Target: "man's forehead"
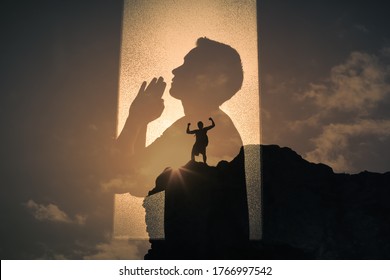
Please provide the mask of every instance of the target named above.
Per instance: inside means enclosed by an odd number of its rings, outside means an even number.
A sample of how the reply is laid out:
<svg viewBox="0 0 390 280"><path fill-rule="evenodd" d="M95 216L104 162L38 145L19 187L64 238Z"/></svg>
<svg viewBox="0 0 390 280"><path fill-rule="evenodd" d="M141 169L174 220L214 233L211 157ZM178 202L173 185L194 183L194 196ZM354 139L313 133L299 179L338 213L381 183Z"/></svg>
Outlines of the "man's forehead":
<svg viewBox="0 0 390 280"><path fill-rule="evenodd" d="M198 47L194 48L184 57L184 59L185 63L187 61L195 60L193 59L199 60L199 58L204 57L205 57L206 54L204 50L203 50Z"/></svg>

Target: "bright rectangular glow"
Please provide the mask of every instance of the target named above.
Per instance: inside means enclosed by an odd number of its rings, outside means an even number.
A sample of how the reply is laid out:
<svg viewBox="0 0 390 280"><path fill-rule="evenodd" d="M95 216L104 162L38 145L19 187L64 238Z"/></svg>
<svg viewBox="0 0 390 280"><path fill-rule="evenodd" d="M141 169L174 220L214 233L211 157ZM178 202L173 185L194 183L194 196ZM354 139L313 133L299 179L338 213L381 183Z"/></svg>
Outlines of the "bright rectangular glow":
<svg viewBox="0 0 390 280"><path fill-rule="evenodd" d="M159 119L148 125L147 138L147 144L152 143L167 128L175 121L183 115L182 104L177 100L172 98L168 92L170 82L173 76L170 71L183 63L183 58L195 45L196 40L200 37L206 37L229 45L236 49L241 56L244 73L244 80L242 88L233 98L223 104L221 109L229 115L241 135L244 145L260 143L259 97L256 0L233 1L221 0L200 0L196 1L182 0L151 0L147 1L125 0L123 24L118 113L118 134L122 129L128 114L129 107L136 95L142 82L149 81L154 77L162 76L167 82L167 88L164 94L165 111ZM115 202L114 237L149 238L145 230L145 221L141 210L135 211L137 207L142 207L142 201L133 198L127 195L116 195ZM250 210L250 239L261 239L260 199L259 181L260 158L258 153L245 162L246 167L248 196L248 202ZM162 230L155 238L163 238Z"/></svg>

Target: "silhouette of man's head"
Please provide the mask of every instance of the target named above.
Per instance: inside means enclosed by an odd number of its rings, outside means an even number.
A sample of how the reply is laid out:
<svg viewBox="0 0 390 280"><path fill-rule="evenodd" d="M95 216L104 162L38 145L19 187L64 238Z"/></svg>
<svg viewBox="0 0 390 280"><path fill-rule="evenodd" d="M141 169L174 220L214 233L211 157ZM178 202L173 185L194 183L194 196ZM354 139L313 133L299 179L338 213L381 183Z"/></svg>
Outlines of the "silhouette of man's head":
<svg viewBox="0 0 390 280"><path fill-rule="evenodd" d="M215 107L219 106L229 99L241 88L243 80L243 71L240 57L237 51L230 46L205 38L199 38L197 41L197 47L193 49L185 56L183 64L172 71L174 75L170 92L172 96L184 102L200 104L203 102Z"/></svg>
<svg viewBox="0 0 390 280"><path fill-rule="evenodd" d="M204 127L203 122L199 121L198 124L198 128L201 129Z"/></svg>

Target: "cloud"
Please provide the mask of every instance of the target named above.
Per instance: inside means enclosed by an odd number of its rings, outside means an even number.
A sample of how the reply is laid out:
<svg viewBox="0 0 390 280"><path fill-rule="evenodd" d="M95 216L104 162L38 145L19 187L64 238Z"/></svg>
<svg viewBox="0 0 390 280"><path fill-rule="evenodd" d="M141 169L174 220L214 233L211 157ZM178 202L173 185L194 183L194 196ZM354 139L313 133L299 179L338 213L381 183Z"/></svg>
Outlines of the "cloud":
<svg viewBox="0 0 390 280"><path fill-rule="evenodd" d="M365 25L359 24L355 24L355 25L354 27L358 30L364 33L368 33L369 31L369 30Z"/></svg>
<svg viewBox="0 0 390 280"><path fill-rule="evenodd" d="M316 138L312 140L315 144L315 149L307 153L305 156L307 160L315 162L321 162L330 165L334 170L339 172L354 169L353 163L354 151L350 149L350 145L354 138L365 136L374 137L383 141L390 140L390 120L384 120L380 121L374 120L362 120L352 124L332 124L324 126L322 133Z"/></svg>
<svg viewBox="0 0 390 280"><path fill-rule="evenodd" d="M382 48L380 52L383 57L390 57L390 47L386 47Z"/></svg>
<svg viewBox="0 0 390 280"><path fill-rule="evenodd" d="M147 252L150 247L150 243L145 240L131 241L119 239L114 239L107 243L101 243L96 246L97 253L90 255L84 257L84 259L99 260L116 260L129 259L133 260L138 259L144 259L144 256Z"/></svg>
<svg viewBox="0 0 390 280"><path fill-rule="evenodd" d="M310 161L328 164L337 172L346 172L357 171L357 166L362 167L365 162L372 161L375 154L381 154L379 146L375 148L374 141L390 141L390 121L387 113L383 112L382 104L387 104L390 99L390 65L385 57L389 50L385 48L376 55L360 52L352 52L343 64L338 65L332 68L328 79L320 83L311 83L308 90L301 95L296 95L298 101L308 107L314 108L315 113L303 119L289 121L290 132L308 136L310 141L306 143L306 147L305 158ZM360 144L365 146L365 150L352 150Z"/></svg>
<svg viewBox="0 0 390 280"><path fill-rule="evenodd" d="M63 211L56 205L51 203L46 206L42 204L38 204L32 200L29 200L25 205L30 211L35 218L40 221L46 221L66 223L84 225L87 217L85 215L77 214L74 219L71 219L68 214Z"/></svg>
<svg viewBox="0 0 390 280"><path fill-rule="evenodd" d="M137 181L137 177L131 175L131 174L129 175L118 175L114 177L100 183L101 191L104 192L108 192L120 194L127 193L132 190L137 188L138 186Z"/></svg>
<svg viewBox="0 0 390 280"><path fill-rule="evenodd" d="M361 116L366 115L380 103L385 98L390 94L390 85L388 82L390 75L390 71L387 65L383 63L377 56L361 52L352 52L344 64L337 65L331 69L330 77L326 82L319 84L311 84L309 89L300 99L312 99L320 109L329 110L336 110L354 112Z"/></svg>
<svg viewBox="0 0 390 280"><path fill-rule="evenodd" d="M76 224L83 225L85 224L87 217L86 215L76 214L75 217L74 221Z"/></svg>

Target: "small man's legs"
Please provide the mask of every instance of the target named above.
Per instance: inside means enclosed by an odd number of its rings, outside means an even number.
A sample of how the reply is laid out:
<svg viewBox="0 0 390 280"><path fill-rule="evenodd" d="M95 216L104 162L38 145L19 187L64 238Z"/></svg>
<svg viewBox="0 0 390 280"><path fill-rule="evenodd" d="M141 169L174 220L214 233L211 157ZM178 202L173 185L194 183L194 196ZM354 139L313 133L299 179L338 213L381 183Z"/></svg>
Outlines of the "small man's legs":
<svg viewBox="0 0 390 280"><path fill-rule="evenodd" d="M206 153L201 154L203 155L203 161L206 165L207 158Z"/></svg>
<svg viewBox="0 0 390 280"><path fill-rule="evenodd" d="M195 156L194 147L191 152L191 160L194 161L195 161Z"/></svg>

